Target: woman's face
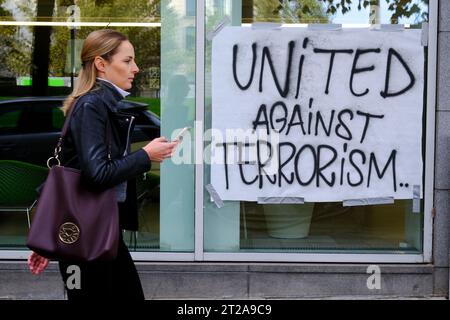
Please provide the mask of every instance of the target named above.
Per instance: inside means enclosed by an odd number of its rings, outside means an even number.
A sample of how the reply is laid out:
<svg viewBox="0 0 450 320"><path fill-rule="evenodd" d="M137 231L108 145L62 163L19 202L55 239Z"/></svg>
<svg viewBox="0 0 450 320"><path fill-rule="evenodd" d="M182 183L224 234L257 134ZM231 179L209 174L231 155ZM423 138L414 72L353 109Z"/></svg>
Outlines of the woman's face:
<svg viewBox="0 0 450 320"><path fill-rule="evenodd" d="M118 48L116 53L111 57L110 61L103 60L103 66L101 63L98 69L98 76L107 80L113 83L120 88L124 90L130 89L135 76L139 71L134 59L135 57L134 53L134 49L132 45L129 41L123 41Z"/></svg>

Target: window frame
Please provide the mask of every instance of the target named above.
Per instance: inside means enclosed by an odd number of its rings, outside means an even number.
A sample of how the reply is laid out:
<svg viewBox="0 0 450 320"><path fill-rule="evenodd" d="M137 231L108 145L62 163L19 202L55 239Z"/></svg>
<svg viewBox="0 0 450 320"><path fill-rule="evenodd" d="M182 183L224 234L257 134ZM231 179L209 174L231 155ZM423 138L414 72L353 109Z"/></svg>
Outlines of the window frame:
<svg viewBox="0 0 450 320"><path fill-rule="evenodd" d="M427 79L426 114L426 130L425 135L426 146L424 175L425 173L424 198L423 254L384 254L304 253L220 253L204 252L203 233L204 226L203 221L204 212L203 207L205 193L204 188L203 139L205 107L205 15L206 3L201 0L196 0L196 38L195 53L196 59L195 72L195 102L196 106L195 123L195 217L194 252L187 253L165 252L131 252L132 257L137 261L232 261L259 262L316 262L363 263L371 262L382 263L428 263L432 261L433 232L433 222L432 211L434 200L435 115L436 109L437 44L438 8L439 1L430 1L429 6ZM0 250L0 259L27 259L30 254L30 250Z"/></svg>
<svg viewBox="0 0 450 320"><path fill-rule="evenodd" d="M423 246L422 254L405 254L387 253L383 254L375 253L299 253L228 252L204 252L203 233L203 203L204 197L209 197L205 192L203 177L203 150L204 142L201 136L204 130L203 125L205 110L205 76L204 72L205 52L205 2L197 0L197 10L196 87L196 123L201 124L196 130L196 166L195 219L196 223L195 238L195 261L236 261L259 262L322 262L361 263L365 262L372 263L426 263L432 261L432 245L433 225L432 221L434 170L434 158L436 95L437 36L438 14L438 1L429 2L428 47L426 102L426 116L425 147L424 171L425 177L425 182L423 195L424 203Z"/></svg>
<svg viewBox="0 0 450 320"><path fill-rule="evenodd" d="M195 5L194 7L194 11L191 10L193 9L189 6L193 6L191 5L195 4L195 0L185 0L185 13L186 17L195 17L196 11Z"/></svg>

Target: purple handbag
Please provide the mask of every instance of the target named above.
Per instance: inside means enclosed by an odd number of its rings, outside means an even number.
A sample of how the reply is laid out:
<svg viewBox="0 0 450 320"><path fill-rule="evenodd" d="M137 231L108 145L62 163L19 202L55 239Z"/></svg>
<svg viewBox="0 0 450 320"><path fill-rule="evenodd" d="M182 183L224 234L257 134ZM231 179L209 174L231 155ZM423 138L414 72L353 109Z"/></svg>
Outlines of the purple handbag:
<svg viewBox="0 0 450 320"><path fill-rule="evenodd" d="M72 111L66 120L53 157L47 161L47 165L50 169L47 179L41 192L26 243L27 247L45 258L66 261L77 261L77 262L102 260L113 260L117 255L119 236L119 219L118 206L114 188L101 192L90 191L83 187L80 170L66 167L60 165L59 156L63 140L67 133ZM106 134L109 151L108 157L110 158L110 130L107 130ZM58 164L49 166L52 159Z"/></svg>

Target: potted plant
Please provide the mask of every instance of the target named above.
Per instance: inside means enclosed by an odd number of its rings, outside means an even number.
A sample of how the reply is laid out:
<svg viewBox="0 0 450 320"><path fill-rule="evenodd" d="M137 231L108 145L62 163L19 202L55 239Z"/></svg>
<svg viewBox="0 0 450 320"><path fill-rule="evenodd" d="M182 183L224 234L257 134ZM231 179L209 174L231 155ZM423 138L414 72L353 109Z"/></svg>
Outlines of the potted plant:
<svg viewBox="0 0 450 320"><path fill-rule="evenodd" d="M264 213L266 220L267 229L269 236L276 238L292 239L297 238L306 238L309 234L311 220L314 207L314 203L305 203L303 204L264 204L263 207Z"/></svg>

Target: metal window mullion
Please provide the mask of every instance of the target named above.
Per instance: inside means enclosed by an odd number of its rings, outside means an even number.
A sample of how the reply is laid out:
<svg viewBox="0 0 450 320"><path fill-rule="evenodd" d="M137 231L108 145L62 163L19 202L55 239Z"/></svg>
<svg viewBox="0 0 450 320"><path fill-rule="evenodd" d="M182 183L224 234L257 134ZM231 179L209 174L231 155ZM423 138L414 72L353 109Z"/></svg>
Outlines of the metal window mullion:
<svg viewBox="0 0 450 320"><path fill-rule="evenodd" d="M429 22L427 76L427 90L426 113L426 147L425 160L424 213L423 248L424 262L431 262L432 258L433 224L432 210L434 201L434 167L435 145L435 123L436 101L436 88L437 66L437 46L438 4L438 0L431 0L429 4Z"/></svg>
<svg viewBox="0 0 450 320"><path fill-rule="evenodd" d="M203 237L204 232L203 215L203 182L204 176L203 172L204 168L203 163L203 132L204 128L203 123L204 122L205 80L205 1L201 0L196 0L196 51L195 68L196 72L195 77L195 104L196 108L195 149L195 233L194 261L203 261L204 242Z"/></svg>
<svg viewBox="0 0 450 320"><path fill-rule="evenodd" d="M375 253L366 254L356 253L305 253L267 252L263 253L259 252L238 252L234 253L212 252L205 252L205 260L210 261L254 262L273 262L277 263L282 262L320 263L419 263L423 262L423 254L406 254L402 252L398 254L387 253L383 254Z"/></svg>

